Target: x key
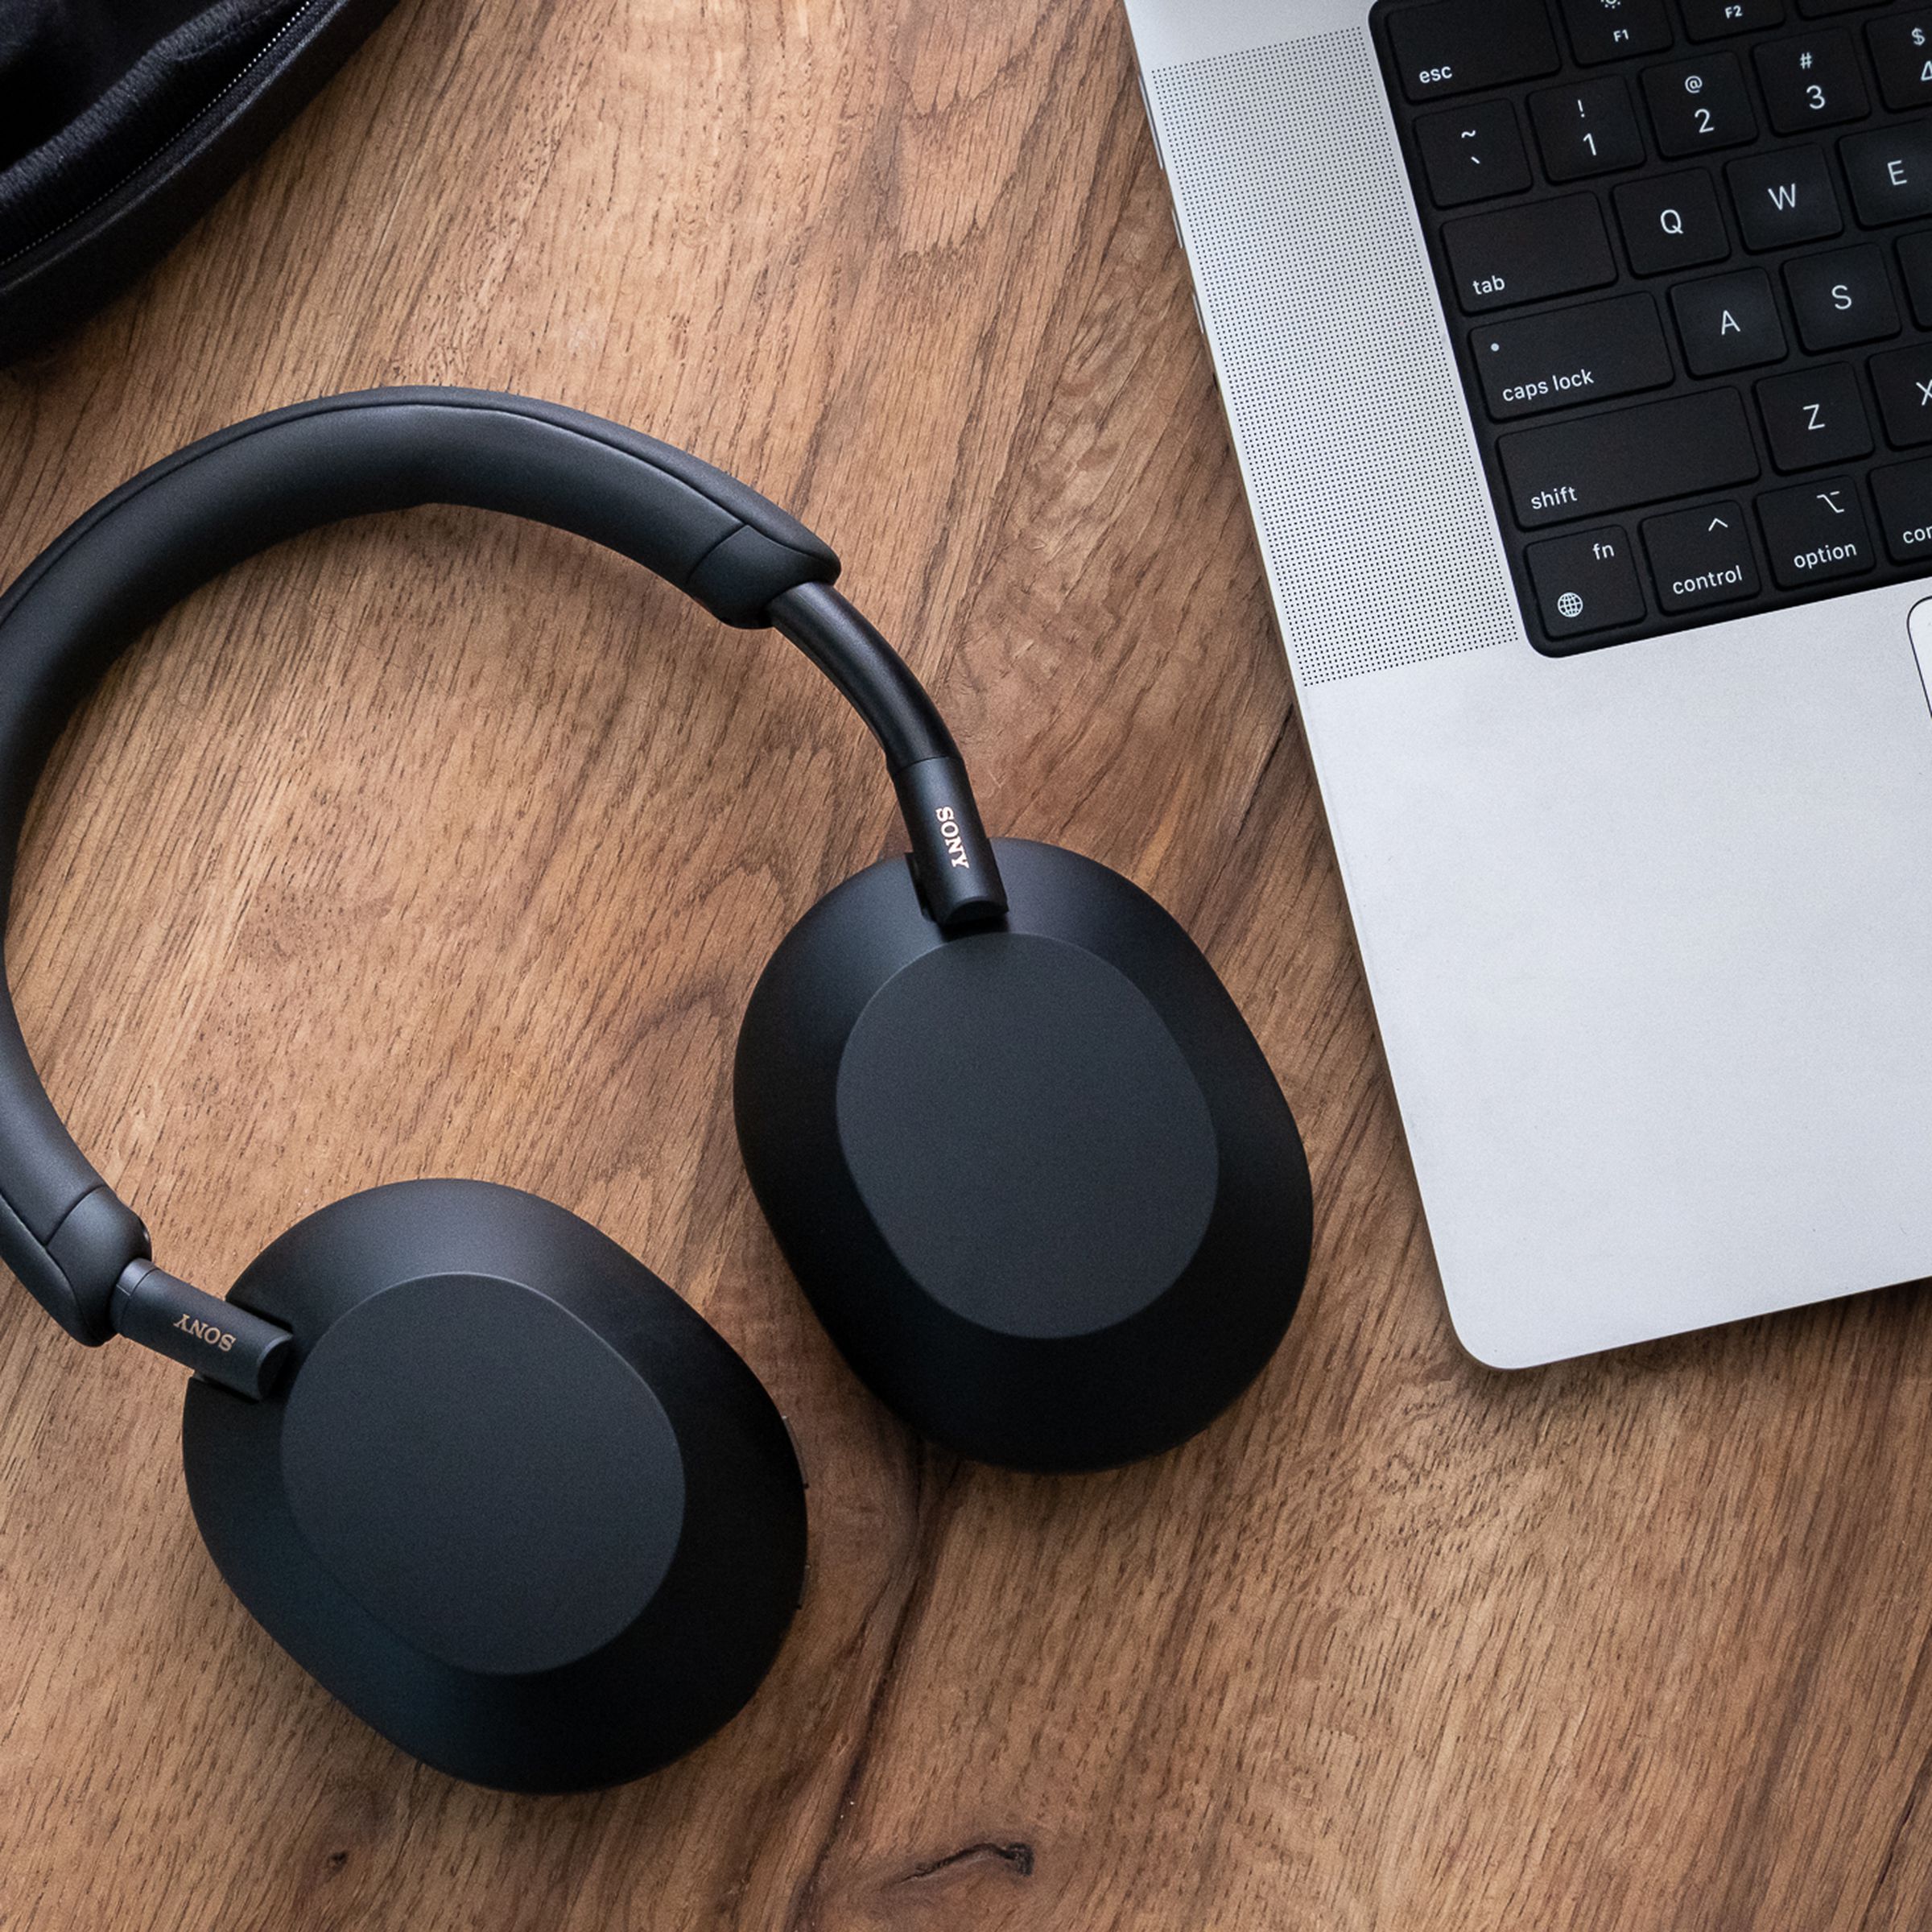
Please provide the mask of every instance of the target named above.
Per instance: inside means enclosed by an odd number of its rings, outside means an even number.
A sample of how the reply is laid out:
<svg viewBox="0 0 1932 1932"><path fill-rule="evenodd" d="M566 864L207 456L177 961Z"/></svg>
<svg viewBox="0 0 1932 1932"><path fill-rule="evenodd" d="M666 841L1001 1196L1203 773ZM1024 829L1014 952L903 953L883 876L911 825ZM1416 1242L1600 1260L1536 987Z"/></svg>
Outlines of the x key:
<svg viewBox="0 0 1932 1932"><path fill-rule="evenodd" d="M1887 438L1896 446L1907 448L1932 442L1932 344L1923 344L1872 357L1870 368Z"/></svg>

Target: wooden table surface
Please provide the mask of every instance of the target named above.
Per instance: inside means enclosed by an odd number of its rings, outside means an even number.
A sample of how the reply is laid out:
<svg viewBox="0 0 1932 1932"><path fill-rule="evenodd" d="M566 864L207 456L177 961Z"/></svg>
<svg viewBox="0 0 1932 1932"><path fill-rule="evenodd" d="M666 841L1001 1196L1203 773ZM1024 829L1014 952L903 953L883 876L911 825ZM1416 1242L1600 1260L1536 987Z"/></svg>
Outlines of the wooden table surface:
<svg viewBox="0 0 1932 1932"><path fill-rule="evenodd" d="M31 834L11 954L25 1028L85 1146L157 1227L167 1265L217 1289L296 1216L378 1181L451 1172L523 1184L593 1220L678 1286L743 1352L795 1420L810 1472L815 1561L803 1615L766 1690L718 1740L654 1781L583 1799L526 1801L470 1790L405 1761L306 1681L226 1595L196 1537L177 1470L178 1373L130 1347L75 1350L16 1292L0 1310L0 1924L15 1928L1044 1929L1844 1929L1932 1923L1932 1302L1904 1290L1540 1373L1498 1377L1463 1358L1447 1326L1228 446L1112 1L406 0L388 26L164 269L67 347L0 380L0 562L7 575L131 469L235 417L316 392L438 380L526 390L647 427L758 482L842 549L850 589L937 691L998 828L1067 843L1126 871L1190 927L1241 1001L1307 1131L1320 1216L1311 1288L1279 1357L1233 1412L1181 1453L1098 1480L1027 1480L926 1450L866 1397L811 1321L736 1161L726 1083L737 1018L769 950L816 896L898 840L876 754L835 697L777 641L725 632L619 560L543 530L445 511L338 527L233 572L134 650L68 739Z"/></svg>

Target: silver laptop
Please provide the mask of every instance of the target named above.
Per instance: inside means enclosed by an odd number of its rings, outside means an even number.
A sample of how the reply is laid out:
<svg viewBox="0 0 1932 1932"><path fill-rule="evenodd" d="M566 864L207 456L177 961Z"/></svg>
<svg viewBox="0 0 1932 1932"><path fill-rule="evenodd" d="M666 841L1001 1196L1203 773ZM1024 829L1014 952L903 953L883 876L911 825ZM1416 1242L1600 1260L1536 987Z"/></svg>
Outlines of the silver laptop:
<svg viewBox="0 0 1932 1932"><path fill-rule="evenodd" d="M1242 469L1455 1327L1471 1354L1499 1368L1538 1364L1932 1274L1932 5L1745 0L1127 0L1145 93Z"/></svg>

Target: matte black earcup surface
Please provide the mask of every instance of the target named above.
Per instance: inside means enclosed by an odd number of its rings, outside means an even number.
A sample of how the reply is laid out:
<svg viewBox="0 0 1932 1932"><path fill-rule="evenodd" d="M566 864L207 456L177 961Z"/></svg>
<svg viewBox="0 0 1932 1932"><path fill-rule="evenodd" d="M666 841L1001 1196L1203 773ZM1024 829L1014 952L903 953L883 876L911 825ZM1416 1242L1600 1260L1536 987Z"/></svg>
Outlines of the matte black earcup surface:
<svg viewBox="0 0 1932 1932"><path fill-rule="evenodd" d="M740 1143L757 1195L806 1294L857 1371L902 1417L937 1440L987 1461L1039 1470L1107 1467L1172 1447L1210 1422L1260 1370L1286 1331L1306 1274L1312 1227L1307 1168L1294 1120L1259 1047L1199 949L1155 902L1108 869L1055 847L1004 840L995 844L1011 907L1002 926L946 937L924 913L904 861L883 861L829 894L782 943L754 992L739 1039L735 1087Z"/></svg>
<svg viewBox="0 0 1932 1932"><path fill-rule="evenodd" d="M246 1606L295 1660L370 1725L431 1765L477 1783L523 1790L584 1790L639 1776L690 1750L743 1706L774 1658L801 1592L807 1542L803 1484L784 1424L755 1377L720 1336L649 1270L586 1223L538 1197L478 1183L425 1180L374 1190L321 1210L279 1239L243 1274L230 1298L295 1331L298 1361L272 1400L254 1405L199 1380L188 1391L183 1441L191 1502L214 1560Z"/></svg>

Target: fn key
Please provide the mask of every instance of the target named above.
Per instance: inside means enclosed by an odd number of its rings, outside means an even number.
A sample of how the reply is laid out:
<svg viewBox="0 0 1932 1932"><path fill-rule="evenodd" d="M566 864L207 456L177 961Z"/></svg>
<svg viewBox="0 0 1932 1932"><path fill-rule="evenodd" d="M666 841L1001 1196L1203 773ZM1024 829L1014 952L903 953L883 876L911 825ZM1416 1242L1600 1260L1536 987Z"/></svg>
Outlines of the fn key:
<svg viewBox="0 0 1932 1932"><path fill-rule="evenodd" d="M1546 634L1553 643L1642 621L1645 608L1629 540L1622 528L1608 526L1531 546L1525 555Z"/></svg>

